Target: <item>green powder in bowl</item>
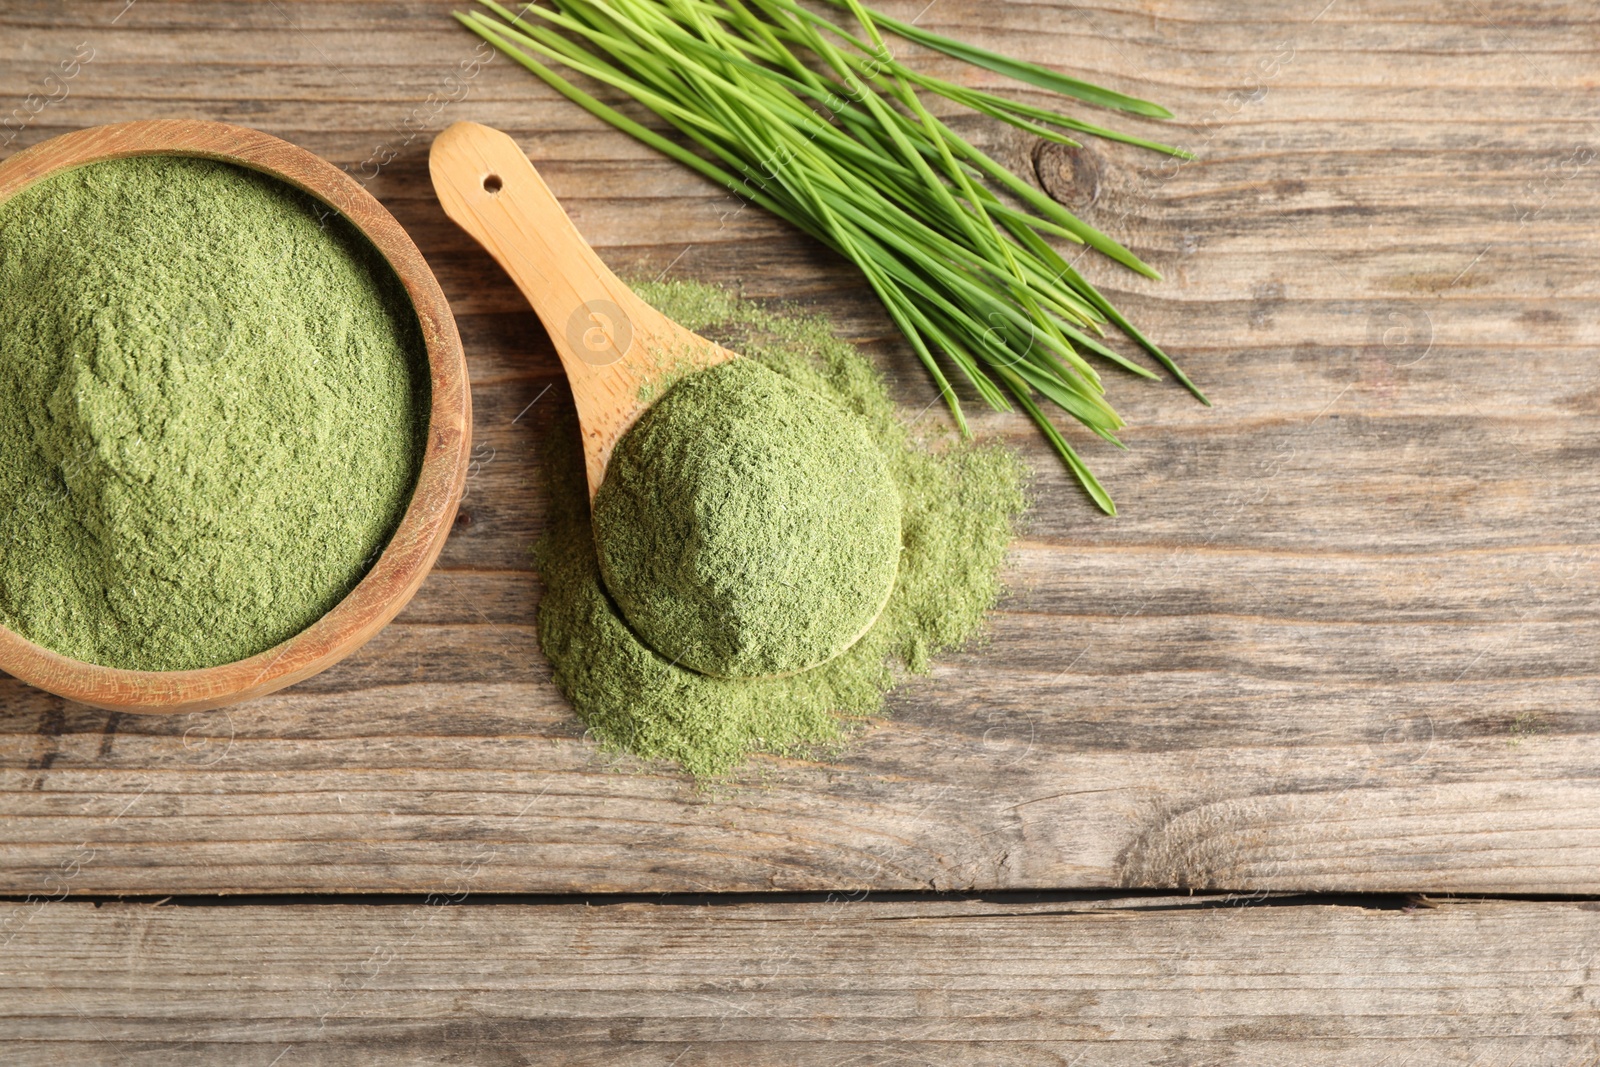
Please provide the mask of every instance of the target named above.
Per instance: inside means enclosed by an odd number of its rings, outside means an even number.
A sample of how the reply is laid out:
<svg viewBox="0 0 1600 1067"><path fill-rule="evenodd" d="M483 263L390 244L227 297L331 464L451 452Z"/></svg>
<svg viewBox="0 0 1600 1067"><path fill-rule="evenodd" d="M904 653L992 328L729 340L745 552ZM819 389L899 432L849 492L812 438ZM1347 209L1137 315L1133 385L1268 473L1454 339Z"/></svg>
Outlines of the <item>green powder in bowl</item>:
<svg viewBox="0 0 1600 1067"><path fill-rule="evenodd" d="M828 661L854 643L878 616L894 585L900 550L900 499L881 452L861 424L833 403L752 359L735 359L679 380L619 441L594 502L595 541L607 588L637 634L658 653L699 672L720 677L760 677L795 673Z"/></svg>
<svg viewBox="0 0 1600 1067"><path fill-rule="evenodd" d="M247 658L294 636L338 603L376 562L409 502L422 459L428 403L426 354L418 322L392 269L354 227L307 196L270 177L222 163L180 156L150 156L95 163L45 178L0 204L0 623L56 653L103 666L156 671L203 668Z"/></svg>

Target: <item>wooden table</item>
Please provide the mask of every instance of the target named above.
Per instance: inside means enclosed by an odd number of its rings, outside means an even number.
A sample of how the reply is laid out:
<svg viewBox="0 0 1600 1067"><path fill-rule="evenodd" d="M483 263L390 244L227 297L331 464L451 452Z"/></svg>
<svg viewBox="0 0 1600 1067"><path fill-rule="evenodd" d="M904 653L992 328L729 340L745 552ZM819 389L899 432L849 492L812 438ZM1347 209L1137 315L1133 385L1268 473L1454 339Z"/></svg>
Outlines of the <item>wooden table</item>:
<svg viewBox="0 0 1600 1067"><path fill-rule="evenodd" d="M1037 469L1037 497L988 646L949 657L891 699L892 715L832 764L759 759L736 786L701 792L675 772L598 751L550 683L533 627L538 585L527 554L545 513L533 458L567 396L543 331L503 275L440 213L425 176L431 133L468 117L512 131L603 256L620 271L718 281L759 299L801 299L876 353L913 412L935 397L858 280L829 254L570 106L502 58L487 63L443 3L0 0L0 105L25 117L5 153L71 128L136 118L194 116L258 126L343 164L393 211L427 254L458 314L475 386L477 460L457 530L417 600L363 652L306 684L232 711L177 717L108 716L0 678L0 1025L4 1062L720 1064L1593 1064L1600 1049L1600 692L1597 426L1600 274L1600 23L1591 4L1333 0L893 3L923 24L1168 104L1178 120L1121 124L1192 148L1186 165L1100 142L1071 154L981 121L967 132L1167 274L1150 283L1090 257L1084 269L1176 354L1217 403L1208 411L1171 386L1114 381L1132 450L1087 449L1123 514L1099 517L1018 417L981 414L977 430L1015 442ZM1001 82L907 47L918 65L987 85Z"/></svg>

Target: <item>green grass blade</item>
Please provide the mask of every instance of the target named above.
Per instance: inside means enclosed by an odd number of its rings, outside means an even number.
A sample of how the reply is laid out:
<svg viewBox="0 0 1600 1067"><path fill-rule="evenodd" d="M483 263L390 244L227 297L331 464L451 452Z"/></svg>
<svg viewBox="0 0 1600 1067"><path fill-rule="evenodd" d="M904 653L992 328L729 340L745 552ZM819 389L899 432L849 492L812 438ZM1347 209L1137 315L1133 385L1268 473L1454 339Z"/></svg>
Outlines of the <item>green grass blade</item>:
<svg viewBox="0 0 1600 1067"><path fill-rule="evenodd" d="M1097 105L1155 118L1172 118L1171 112L1156 104L1063 75L1040 65L1012 58L931 32L874 11L873 18L901 37L971 64L1034 86ZM849 0L827 0L836 6L844 6Z"/></svg>

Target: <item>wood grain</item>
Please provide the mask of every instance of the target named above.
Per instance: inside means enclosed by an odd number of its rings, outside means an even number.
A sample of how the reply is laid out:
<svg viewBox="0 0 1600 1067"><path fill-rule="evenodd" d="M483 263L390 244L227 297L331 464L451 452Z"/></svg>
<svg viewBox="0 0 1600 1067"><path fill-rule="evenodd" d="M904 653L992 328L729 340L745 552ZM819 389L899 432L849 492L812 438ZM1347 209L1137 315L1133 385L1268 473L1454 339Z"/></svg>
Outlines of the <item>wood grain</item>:
<svg viewBox="0 0 1600 1067"><path fill-rule="evenodd" d="M1116 886L1595 893L1600 890L1600 652L1596 651L1600 293L1600 140L1592 86L1600 35L1592 6L1558 1L1483 8L1427 2L1120 0L1108 6L940 0L919 23L1168 104L1177 121L1117 120L1132 132L1184 142L1198 158L1181 166L1105 143L1062 154L980 120L960 128L1159 267L1167 280L1145 281L1087 256L1080 266L1186 366L1217 404L1205 410L1175 388L1114 379L1110 395L1131 424L1127 454L1088 444L1085 452L1122 509L1114 522L1097 516L1020 418L973 410L979 433L1013 441L1036 467L1038 503L1012 557L1009 594L985 647L951 657L893 698L890 718L833 763L758 761L744 784L700 793L672 772L598 752L552 686L537 647L528 546L543 528L537 457L569 399L544 332L514 286L440 211L426 179L428 137L459 118L510 130L602 256L617 271L716 280L759 299L804 301L877 355L910 413L940 419L933 389L858 281L836 258L590 118L502 60L473 66L475 44L440 3L7 3L0 5L0 102L17 107L81 41L96 55L18 135L12 150L64 129L120 119L192 114L256 125L341 163L394 213L421 246L458 315L476 396L474 461L456 531L409 609L359 654L296 688L223 714L140 721L64 704L8 679L0 691L0 887L18 894L390 890L616 891ZM1004 81L907 48L920 67L991 89Z"/></svg>
<svg viewBox="0 0 1600 1067"><path fill-rule="evenodd" d="M153 907L145 904L0 905L8 990L0 1016L8 1065L124 1063L137 1057L168 1064L486 1064L792 1065L1281 1064L1374 1067L1399 1063L1589 1065L1600 1055L1600 1007L1592 973L1600 945L1600 917L1592 905L1456 902L1434 908L1299 906L1281 902L1146 898L1069 902L834 903L692 907L645 904L518 906Z"/></svg>

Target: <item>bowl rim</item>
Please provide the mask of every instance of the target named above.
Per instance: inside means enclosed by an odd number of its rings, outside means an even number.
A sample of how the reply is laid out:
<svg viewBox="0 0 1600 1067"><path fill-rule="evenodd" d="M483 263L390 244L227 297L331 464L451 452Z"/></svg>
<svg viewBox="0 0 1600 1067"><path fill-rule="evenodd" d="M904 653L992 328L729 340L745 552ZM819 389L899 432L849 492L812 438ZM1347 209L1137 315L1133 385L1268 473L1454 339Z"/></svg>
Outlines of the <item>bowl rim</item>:
<svg viewBox="0 0 1600 1067"><path fill-rule="evenodd" d="M351 591L307 629L252 657L207 668L173 671L138 671L93 664L55 653L0 625L0 671L63 698L109 710L166 713L213 709L270 693L322 671L366 643L408 603L432 567L453 525L470 459L471 402L467 368L457 327L442 289L410 236L365 187L344 171L304 148L257 130L206 120L175 119L134 121L86 128L52 137L0 160L0 204L42 179L84 165L134 156L169 155L214 159L262 172L305 192L336 211L365 235L400 279L416 313L425 342L431 388L425 449L410 503L377 561Z"/></svg>

